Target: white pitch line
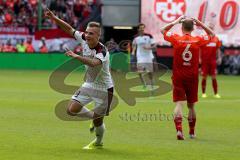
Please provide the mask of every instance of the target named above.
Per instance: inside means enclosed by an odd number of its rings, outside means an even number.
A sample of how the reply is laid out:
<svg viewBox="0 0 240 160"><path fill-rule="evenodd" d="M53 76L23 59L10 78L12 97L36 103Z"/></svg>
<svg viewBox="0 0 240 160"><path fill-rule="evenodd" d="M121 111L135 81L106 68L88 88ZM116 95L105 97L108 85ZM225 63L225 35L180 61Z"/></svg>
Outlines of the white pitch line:
<svg viewBox="0 0 240 160"><path fill-rule="evenodd" d="M200 100L196 103L219 103L230 102L234 102L234 103L236 102L240 102L240 99L231 99L225 100L227 99L223 100L225 99L220 100L222 99L214 100L204 100L198 99ZM136 103L173 103L173 101L171 100L157 100L151 99L148 99L144 100L136 100ZM119 99L119 102L122 103L122 102L124 103L126 102L121 99Z"/></svg>
<svg viewBox="0 0 240 160"><path fill-rule="evenodd" d="M240 99L230 99L228 100L199 100L198 103L216 103L231 102L240 102ZM160 102L167 103L174 103L172 101L168 100L154 100L148 99L150 100L137 100L137 102L143 103L147 103L145 102L150 103L148 102L155 103L162 103Z"/></svg>

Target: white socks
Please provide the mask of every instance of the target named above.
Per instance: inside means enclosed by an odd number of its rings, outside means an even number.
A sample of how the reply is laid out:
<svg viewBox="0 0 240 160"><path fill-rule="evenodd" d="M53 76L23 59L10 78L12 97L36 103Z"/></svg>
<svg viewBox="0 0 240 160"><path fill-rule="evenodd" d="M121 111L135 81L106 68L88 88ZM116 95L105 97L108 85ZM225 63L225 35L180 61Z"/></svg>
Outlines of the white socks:
<svg viewBox="0 0 240 160"><path fill-rule="evenodd" d="M103 137L105 129L105 127L104 122L101 126L95 127L96 139L96 144L101 144L102 142Z"/></svg>

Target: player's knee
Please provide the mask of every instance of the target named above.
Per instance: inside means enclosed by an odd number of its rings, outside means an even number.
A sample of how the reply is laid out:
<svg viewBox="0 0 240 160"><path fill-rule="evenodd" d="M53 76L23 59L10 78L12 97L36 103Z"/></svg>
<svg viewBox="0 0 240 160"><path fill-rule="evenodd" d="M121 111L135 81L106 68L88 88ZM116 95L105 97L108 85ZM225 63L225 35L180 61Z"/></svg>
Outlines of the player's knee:
<svg viewBox="0 0 240 160"><path fill-rule="evenodd" d="M77 114L75 113L69 108L67 110L67 114L71 116L75 116Z"/></svg>
<svg viewBox="0 0 240 160"><path fill-rule="evenodd" d="M203 75L205 76L202 76L202 79L205 80L207 79L207 76Z"/></svg>
<svg viewBox="0 0 240 160"><path fill-rule="evenodd" d="M180 101L176 102L176 108L183 108L184 104L184 101Z"/></svg>
<svg viewBox="0 0 240 160"><path fill-rule="evenodd" d="M82 107L81 106L81 105L77 103L72 101L69 105L67 109L67 114L73 116L74 116L79 112L80 112Z"/></svg>
<svg viewBox="0 0 240 160"><path fill-rule="evenodd" d="M187 105L189 109L194 109L194 103L188 103Z"/></svg>
<svg viewBox="0 0 240 160"><path fill-rule="evenodd" d="M101 126L103 123L103 118L97 118L93 120L93 123L95 127Z"/></svg>
<svg viewBox="0 0 240 160"><path fill-rule="evenodd" d="M215 80L216 78L216 76L212 76L212 80Z"/></svg>

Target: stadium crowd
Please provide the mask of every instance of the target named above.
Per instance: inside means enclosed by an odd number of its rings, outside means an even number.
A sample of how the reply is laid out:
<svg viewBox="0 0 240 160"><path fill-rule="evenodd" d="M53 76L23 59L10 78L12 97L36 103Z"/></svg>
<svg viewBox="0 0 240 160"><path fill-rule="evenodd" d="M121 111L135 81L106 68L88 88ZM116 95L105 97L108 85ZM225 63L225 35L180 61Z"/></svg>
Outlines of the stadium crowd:
<svg viewBox="0 0 240 160"><path fill-rule="evenodd" d="M39 10L39 6L43 9L48 8L54 12L54 14L65 21L67 21L70 25L79 30L83 30L86 25L90 20L99 21L101 20L101 0L44 0L40 1L36 0L0 0L0 27L27 27L29 31L30 36L34 36L35 31L39 30L39 26L44 29L54 29L59 28L49 19L44 18L43 10ZM54 40L54 45L47 45L44 36L40 41L38 46L32 44L32 38L20 39L19 37L11 40L4 37L5 40L0 39L0 52L24 52L29 53L38 52L42 53L53 52L64 52L63 48L64 42L60 40ZM77 45L76 49L78 52L81 50ZM41 2L41 5L38 3Z"/></svg>
<svg viewBox="0 0 240 160"><path fill-rule="evenodd" d="M49 28L55 28L56 26L49 20L44 18L38 17L39 12L38 8L39 8L37 0L0 0L0 26L6 26L25 27L29 28L30 33L34 33L38 26L38 21L41 20L42 27ZM95 12L99 12L101 9L101 2L98 0L42 0L42 5L41 6L50 8L57 16L66 21L74 27L80 29L85 25L85 21L92 16Z"/></svg>

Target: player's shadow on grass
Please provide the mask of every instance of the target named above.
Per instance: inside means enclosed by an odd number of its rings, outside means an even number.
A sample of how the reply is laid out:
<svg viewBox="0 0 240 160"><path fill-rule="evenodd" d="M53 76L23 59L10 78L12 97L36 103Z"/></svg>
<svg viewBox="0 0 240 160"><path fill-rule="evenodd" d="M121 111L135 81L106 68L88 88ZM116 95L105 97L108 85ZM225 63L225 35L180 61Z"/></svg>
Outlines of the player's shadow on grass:
<svg viewBox="0 0 240 160"><path fill-rule="evenodd" d="M123 148L114 147L110 148L111 147L105 147L101 149L85 150L79 147L72 148L66 147L60 147L56 148L47 148L47 149L51 154L52 155L57 154L54 156L61 156L65 157L67 155L68 158L71 159L77 156L82 158L79 159L84 159L84 157L87 157L89 159L130 159L139 159L143 157L148 157L149 155L150 154L146 152L134 151L134 152L128 149L123 147ZM74 157L71 156L75 155L74 156Z"/></svg>

